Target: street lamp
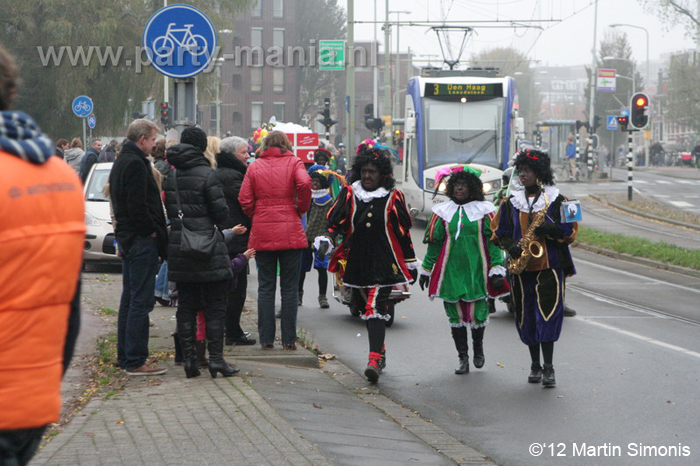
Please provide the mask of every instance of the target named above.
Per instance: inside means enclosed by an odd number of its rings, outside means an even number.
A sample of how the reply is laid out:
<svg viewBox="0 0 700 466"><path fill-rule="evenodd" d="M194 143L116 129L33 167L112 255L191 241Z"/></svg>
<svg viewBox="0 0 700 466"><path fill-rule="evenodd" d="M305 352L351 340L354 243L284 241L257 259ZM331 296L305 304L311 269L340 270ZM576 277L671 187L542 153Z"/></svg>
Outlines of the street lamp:
<svg viewBox="0 0 700 466"><path fill-rule="evenodd" d="M622 23L609 24L609 27L615 28L618 27L629 27L637 29L640 29L644 31L646 35L646 77L647 81L651 80L650 74L649 47L649 33L646 28L630 24Z"/></svg>
<svg viewBox="0 0 700 466"><path fill-rule="evenodd" d="M400 27L399 23L400 14L411 14L411 11L401 10L394 11L389 11L389 14L397 14L397 19L396 32L397 52L395 64L395 93L399 90L400 61L399 36ZM394 100L392 100L394 108L394 112L393 118L399 117L399 111L400 105Z"/></svg>

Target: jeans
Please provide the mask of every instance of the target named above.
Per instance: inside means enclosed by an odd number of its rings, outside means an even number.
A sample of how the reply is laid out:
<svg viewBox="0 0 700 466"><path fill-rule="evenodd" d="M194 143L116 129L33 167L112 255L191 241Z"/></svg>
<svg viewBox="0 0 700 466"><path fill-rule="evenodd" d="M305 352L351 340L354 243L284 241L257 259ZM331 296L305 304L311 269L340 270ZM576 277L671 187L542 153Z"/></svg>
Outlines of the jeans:
<svg viewBox="0 0 700 466"><path fill-rule="evenodd" d="M155 297L160 298L164 300L169 300L168 272L168 268L167 261L164 260L156 277L155 288Z"/></svg>
<svg viewBox="0 0 700 466"><path fill-rule="evenodd" d="M257 251L256 256L256 261L258 268L258 327L261 345L274 344L276 328L274 306L275 302L277 265L278 261L280 269L281 307L281 330L282 344L286 346L294 344L296 339L296 322L298 306L298 287L301 263L301 248L291 250L269 251Z"/></svg>
<svg viewBox="0 0 700 466"><path fill-rule="evenodd" d="M155 302L154 292L155 286L155 276L158 269L158 256L156 239L152 237L137 237L130 249L122 252L123 285L118 318L118 355L117 362L120 367L127 370L131 370L141 367L146 361L148 357L149 329L149 313L153 310Z"/></svg>
<svg viewBox="0 0 700 466"><path fill-rule="evenodd" d="M0 466L22 466L27 465L34 455L40 445L44 431L46 430L46 426L33 428L10 430L0 430Z"/></svg>

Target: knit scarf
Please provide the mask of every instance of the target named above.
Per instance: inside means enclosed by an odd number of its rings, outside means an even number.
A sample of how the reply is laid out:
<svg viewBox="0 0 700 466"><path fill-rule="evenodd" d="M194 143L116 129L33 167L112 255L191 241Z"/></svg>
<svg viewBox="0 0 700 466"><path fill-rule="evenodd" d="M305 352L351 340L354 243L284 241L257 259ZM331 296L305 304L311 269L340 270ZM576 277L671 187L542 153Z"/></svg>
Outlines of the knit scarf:
<svg viewBox="0 0 700 466"><path fill-rule="evenodd" d="M22 112L12 111L4 111L0 113L0 150L8 153L35 164L44 164L54 153L54 143L49 137L45 135L31 117Z"/></svg>

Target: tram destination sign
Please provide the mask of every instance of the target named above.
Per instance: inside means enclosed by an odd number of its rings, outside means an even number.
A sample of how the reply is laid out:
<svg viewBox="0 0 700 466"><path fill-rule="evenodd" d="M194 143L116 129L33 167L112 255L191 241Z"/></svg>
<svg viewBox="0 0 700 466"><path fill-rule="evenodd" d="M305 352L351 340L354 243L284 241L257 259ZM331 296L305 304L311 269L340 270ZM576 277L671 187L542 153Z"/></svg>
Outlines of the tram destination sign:
<svg viewBox="0 0 700 466"><path fill-rule="evenodd" d="M499 97L503 97L503 87L502 83L473 83L469 84L463 83L437 83L425 82L425 97L429 98L450 99L448 100L465 98L469 101L490 99Z"/></svg>

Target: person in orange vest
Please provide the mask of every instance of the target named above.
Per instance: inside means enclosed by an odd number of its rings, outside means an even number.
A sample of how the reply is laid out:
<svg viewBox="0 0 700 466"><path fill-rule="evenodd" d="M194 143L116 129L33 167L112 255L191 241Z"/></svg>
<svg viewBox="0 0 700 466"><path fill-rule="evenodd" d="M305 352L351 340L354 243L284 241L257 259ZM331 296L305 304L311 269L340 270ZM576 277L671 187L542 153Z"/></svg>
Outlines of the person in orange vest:
<svg viewBox="0 0 700 466"><path fill-rule="evenodd" d="M17 92L19 74L13 58L0 45L0 219L0 362L0 465L26 465L38 448L47 425L58 421L61 407L61 379L71 359L79 327L79 279L85 230L82 185L75 171L55 154L55 146L30 117L22 112L9 110Z"/></svg>

